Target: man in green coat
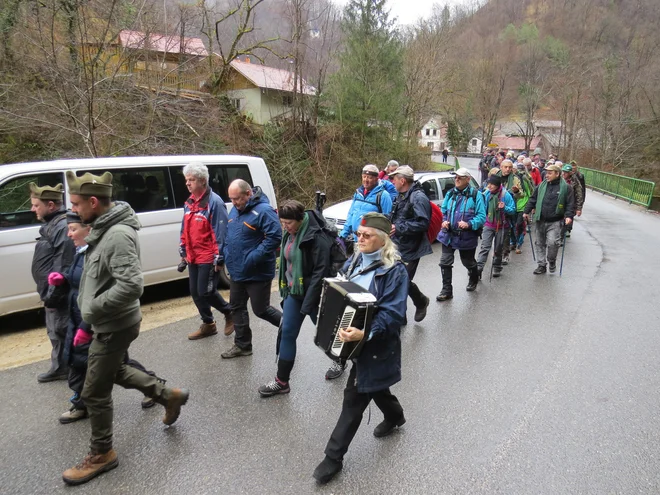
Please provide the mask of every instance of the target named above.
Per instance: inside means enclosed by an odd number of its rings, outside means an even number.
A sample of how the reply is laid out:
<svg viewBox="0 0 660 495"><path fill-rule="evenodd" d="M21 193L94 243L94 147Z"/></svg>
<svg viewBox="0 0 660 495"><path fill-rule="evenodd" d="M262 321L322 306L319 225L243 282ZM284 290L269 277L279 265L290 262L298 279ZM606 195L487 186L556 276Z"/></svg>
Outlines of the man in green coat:
<svg viewBox="0 0 660 495"><path fill-rule="evenodd" d="M100 177L87 173L80 177L69 171L66 175L72 210L79 215L84 223L93 227L87 239L88 246L79 292L78 302L83 320L91 325L95 335L89 349L88 368L82 395L90 416L91 434L90 451L81 463L63 473L63 479L67 484L76 485L84 483L101 474L118 466L118 460L112 444L113 428L113 413L112 390L114 383L130 389L136 389L165 407L164 423L169 426L177 420L182 406L188 401L188 390L166 388L158 378L125 364L125 356L132 341L137 338L142 318L139 299L143 291L143 277L140 266L138 231L140 226L136 215L129 205L123 202L111 202L112 190L112 176L108 171Z"/></svg>

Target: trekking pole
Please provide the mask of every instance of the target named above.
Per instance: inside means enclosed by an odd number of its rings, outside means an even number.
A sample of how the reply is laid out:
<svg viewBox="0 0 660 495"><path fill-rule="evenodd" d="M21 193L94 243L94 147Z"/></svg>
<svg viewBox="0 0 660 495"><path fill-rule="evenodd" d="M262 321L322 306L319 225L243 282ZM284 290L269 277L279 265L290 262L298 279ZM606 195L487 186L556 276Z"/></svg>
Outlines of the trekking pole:
<svg viewBox="0 0 660 495"><path fill-rule="evenodd" d="M531 247L534 263L536 260L534 248L534 244L532 236L532 226L530 225L529 235L529 239Z"/></svg>
<svg viewBox="0 0 660 495"><path fill-rule="evenodd" d="M564 257L565 245L565 230L562 235L562 252L560 266L560 277L562 276L563 266Z"/></svg>
<svg viewBox="0 0 660 495"><path fill-rule="evenodd" d="M491 265L489 279L489 283L492 283L494 264L495 253L497 249L498 237L498 235L500 224L499 220L496 224L496 230L494 238L493 247L493 255L491 259Z"/></svg>

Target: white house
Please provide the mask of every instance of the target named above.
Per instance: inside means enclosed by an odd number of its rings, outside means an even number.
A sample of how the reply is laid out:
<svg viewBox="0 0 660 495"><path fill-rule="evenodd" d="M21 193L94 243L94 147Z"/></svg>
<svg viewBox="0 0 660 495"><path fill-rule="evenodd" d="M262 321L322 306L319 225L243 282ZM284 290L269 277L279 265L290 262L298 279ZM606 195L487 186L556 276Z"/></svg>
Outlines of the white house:
<svg viewBox="0 0 660 495"><path fill-rule="evenodd" d="M482 140L480 137L474 136L469 140L467 148L467 152L470 153L481 153L482 149Z"/></svg>
<svg viewBox="0 0 660 495"><path fill-rule="evenodd" d="M449 148L446 136L446 129L442 125L441 117L434 117L429 120L422 128L418 137L418 143L420 147L428 147L431 151L440 152L444 149Z"/></svg>

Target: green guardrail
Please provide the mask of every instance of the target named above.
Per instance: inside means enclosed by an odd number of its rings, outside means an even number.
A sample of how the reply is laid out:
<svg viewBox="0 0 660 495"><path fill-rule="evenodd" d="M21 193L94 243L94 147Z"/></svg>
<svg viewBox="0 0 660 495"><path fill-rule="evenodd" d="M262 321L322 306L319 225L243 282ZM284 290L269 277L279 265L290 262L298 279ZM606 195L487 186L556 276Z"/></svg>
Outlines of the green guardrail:
<svg viewBox="0 0 660 495"><path fill-rule="evenodd" d="M585 178L586 185L594 189L614 196L649 208L652 200L655 186L654 182L634 178L601 171L582 167L579 167Z"/></svg>

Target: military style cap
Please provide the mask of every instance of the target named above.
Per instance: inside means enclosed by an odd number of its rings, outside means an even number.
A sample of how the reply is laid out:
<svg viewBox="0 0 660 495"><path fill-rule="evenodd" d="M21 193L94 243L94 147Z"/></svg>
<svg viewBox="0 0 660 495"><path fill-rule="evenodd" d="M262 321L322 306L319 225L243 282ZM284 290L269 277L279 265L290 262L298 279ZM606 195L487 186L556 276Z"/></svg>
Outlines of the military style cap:
<svg viewBox="0 0 660 495"><path fill-rule="evenodd" d="M564 164L561 171L571 173L573 172L573 168L572 165L568 164Z"/></svg>
<svg viewBox="0 0 660 495"><path fill-rule="evenodd" d="M45 186L39 187L36 183L32 182L28 184L29 186L31 197L45 201L63 201L63 197L64 191L63 186L61 183L54 186Z"/></svg>
<svg viewBox="0 0 660 495"><path fill-rule="evenodd" d="M101 198L110 198L112 195L112 173L106 172L99 176L94 175L90 173L86 173L78 178L73 171L66 171L66 177L70 195L71 194L100 197Z"/></svg>
<svg viewBox="0 0 660 495"><path fill-rule="evenodd" d="M373 212L369 212L364 215L360 223L361 226L373 228L380 230L384 232L389 235L391 231L391 222L383 215L379 213Z"/></svg>
<svg viewBox="0 0 660 495"><path fill-rule="evenodd" d="M414 178L414 172L413 170L410 166L406 165L402 165L404 166L399 166L395 171L389 174L389 177L393 177L397 175L400 175L406 178L410 179Z"/></svg>
<svg viewBox="0 0 660 495"><path fill-rule="evenodd" d="M561 166L557 165L553 163L553 164L550 165L546 167L546 171L550 171L561 172Z"/></svg>

